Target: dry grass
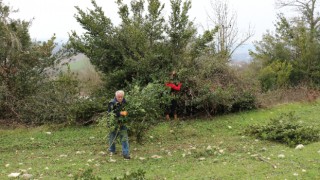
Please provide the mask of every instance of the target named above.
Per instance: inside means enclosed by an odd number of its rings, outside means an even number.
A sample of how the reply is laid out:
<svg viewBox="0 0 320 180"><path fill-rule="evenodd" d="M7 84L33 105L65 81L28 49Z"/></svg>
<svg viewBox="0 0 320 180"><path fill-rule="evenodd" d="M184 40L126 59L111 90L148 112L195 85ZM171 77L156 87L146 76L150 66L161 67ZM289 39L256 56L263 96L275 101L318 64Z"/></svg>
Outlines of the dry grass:
<svg viewBox="0 0 320 180"><path fill-rule="evenodd" d="M293 102L302 102L304 101L313 102L318 98L320 94L319 90L312 89L305 87L299 87L291 88L279 89L274 91L270 91L265 93L258 94L257 97L260 106L263 107L270 107L275 105L288 103Z"/></svg>

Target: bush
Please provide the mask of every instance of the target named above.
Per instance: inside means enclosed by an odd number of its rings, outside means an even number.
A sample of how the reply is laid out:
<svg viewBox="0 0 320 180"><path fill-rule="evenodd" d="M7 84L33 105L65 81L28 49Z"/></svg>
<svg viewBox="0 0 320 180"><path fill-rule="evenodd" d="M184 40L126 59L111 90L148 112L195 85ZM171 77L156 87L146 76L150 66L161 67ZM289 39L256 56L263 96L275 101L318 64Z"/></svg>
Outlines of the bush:
<svg viewBox="0 0 320 180"><path fill-rule="evenodd" d="M263 140L268 140L286 144L291 147L293 147L299 144L303 144L305 145L310 143L315 142L320 140L320 134L319 136L320 131L314 127L310 126L306 126L299 122L297 116L296 118L292 112L287 114L283 114L278 117L270 120L272 121L266 125L254 125L250 126L245 130L245 134L252 135Z"/></svg>
<svg viewBox="0 0 320 180"><path fill-rule="evenodd" d="M75 115L72 112L72 106L77 102L79 93L79 89L78 82L70 71L64 74L62 73L56 78L58 79L48 81L41 84L41 86L37 88L33 95L28 96L15 102L17 111L21 121L25 123L39 124L50 123L69 123L67 124L74 123L75 119Z"/></svg>
<svg viewBox="0 0 320 180"><path fill-rule="evenodd" d="M123 178L118 178L116 177L111 179L114 180L143 180L147 179L145 177L145 173L147 172L143 171L145 170L139 169L135 172L133 172L129 174L124 174Z"/></svg>
<svg viewBox="0 0 320 180"><path fill-rule="evenodd" d="M251 110L256 108L257 101L256 103L256 96L252 93L247 91L242 93L238 96L238 97L234 102L232 106L232 110L233 112L237 112L245 110Z"/></svg>
<svg viewBox="0 0 320 180"><path fill-rule="evenodd" d="M73 117L75 124L88 125L96 122L94 118L101 113L107 111L107 105L105 105L105 98L98 98L92 97L94 98L87 97L88 98L84 97L77 99L75 102L71 107L71 111L70 113Z"/></svg>
<svg viewBox="0 0 320 180"><path fill-rule="evenodd" d="M143 137L148 129L153 125L157 124L164 113L165 108L164 110L163 106L170 103L170 98L168 90L162 83L150 83L144 87L139 87L138 85L134 85L128 93L126 97L128 104L126 108L129 113L129 129L131 133L135 136L138 142L141 142Z"/></svg>
<svg viewBox="0 0 320 180"><path fill-rule="evenodd" d="M103 179L99 177L94 175L93 172L94 171L90 168L88 169L83 172L82 172L75 176L74 180L101 180Z"/></svg>

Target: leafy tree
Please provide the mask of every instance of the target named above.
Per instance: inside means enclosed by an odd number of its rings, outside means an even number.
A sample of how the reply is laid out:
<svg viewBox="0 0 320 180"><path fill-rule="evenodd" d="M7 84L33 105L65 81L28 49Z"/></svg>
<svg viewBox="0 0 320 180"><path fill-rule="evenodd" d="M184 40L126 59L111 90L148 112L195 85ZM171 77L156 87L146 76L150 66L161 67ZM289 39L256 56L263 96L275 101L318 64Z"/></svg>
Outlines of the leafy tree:
<svg viewBox="0 0 320 180"><path fill-rule="evenodd" d="M169 17L169 26L167 30L167 33L170 38L169 41L169 46L171 50L170 55L171 62L169 65L174 66L171 68L178 68L185 59L184 54L186 50L187 46L190 42L191 38L193 38L196 32L196 30L194 26L193 27L193 22L189 20L188 12L191 8L191 1L188 1L188 0L184 2L182 8L181 6L182 0L170 0L171 5L171 9L172 11L170 16Z"/></svg>
<svg viewBox="0 0 320 180"><path fill-rule="evenodd" d="M52 53L56 45L54 42L55 36L45 42L32 42L29 33L30 22L13 19L8 16L14 11L0 1L0 39L1 37L0 47L0 113L1 118L6 118L12 121L16 121L33 124L39 124L51 122L54 123L64 123L68 120L74 122L71 106L75 103L78 98L79 91L77 83L70 71L65 74L61 72L57 77L53 76L56 72L56 66L64 55L63 52Z"/></svg>
<svg viewBox="0 0 320 180"><path fill-rule="evenodd" d="M132 1L130 7L119 0L117 2L119 9L118 13L122 21L118 27L114 27L110 19L105 16L101 8L93 0L92 2L94 9L87 12L77 8L79 14L75 16L77 20L87 31L84 35L80 36L73 32L70 36L70 47L77 51L86 54L95 66L106 75L107 87L110 91L114 91L113 87L123 88L136 79L145 84L151 81L154 76L158 76L163 67L167 64L166 51L167 47L163 44L164 38L165 21L161 14L164 7L159 0L148 0L148 10L144 16L145 11L144 6L144 1Z"/></svg>
<svg viewBox="0 0 320 180"><path fill-rule="evenodd" d="M265 67L260 71L259 78L262 84L262 89L265 91L277 89L285 86L288 85L290 74L291 76L292 66L292 65L288 63L284 62L274 61L273 63L268 66Z"/></svg>
<svg viewBox="0 0 320 180"><path fill-rule="evenodd" d="M0 110L2 111L1 115L5 115L9 118L19 118L21 115L19 111L19 104L22 104L23 99L34 93L37 88L41 86L41 82L43 82L48 69L54 63L55 57L52 53L52 51L55 46L54 42L55 38L54 36L46 42L32 42L29 33L28 29L30 25L30 22L12 19L9 17L10 13L17 11L11 11L11 8L5 5L0 0L0 36L1 40L0 47L0 89L1 93L0 98Z"/></svg>
<svg viewBox="0 0 320 180"><path fill-rule="evenodd" d="M315 84L319 85L320 65L319 57L320 53L319 48L319 22L320 18L317 12L316 0L305 1L289 0L279 0L278 2L279 8L294 7L300 15L292 18L286 18L283 13L278 15L278 20L276 24L276 30L275 34L267 33L261 41L255 43L256 51L251 53L254 59L254 61L259 62L261 68L268 66L275 61L288 62L292 65L292 71L288 80L290 84L295 85L302 82L306 82L310 85Z"/></svg>

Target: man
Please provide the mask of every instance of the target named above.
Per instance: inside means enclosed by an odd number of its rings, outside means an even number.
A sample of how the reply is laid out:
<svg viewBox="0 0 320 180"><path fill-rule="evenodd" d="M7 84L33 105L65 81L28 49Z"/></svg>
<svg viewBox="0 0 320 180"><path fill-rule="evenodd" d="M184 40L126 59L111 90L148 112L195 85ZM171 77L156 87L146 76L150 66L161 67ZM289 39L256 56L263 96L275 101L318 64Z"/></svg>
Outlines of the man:
<svg viewBox="0 0 320 180"><path fill-rule="evenodd" d="M177 114L177 93L180 91L182 84L183 83L177 82L177 78L176 73L177 72L173 71L172 72L170 75L170 82L165 83L165 86L170 87L171 94L172 98L170 107L167 107L166 112L166 119L169 120L170 120L170 115L173 115L175 120L177 120L178 119Z"/></svg>
<svg viewBox="0 0 320 180"><path fill-rule="evenodd" d="M122 154L124 158L128 160L130 159L129 150L128 134L127 130L128 130L125 124L125 118L128 114L124 107L125 107L126 101L124 97L124 91L121 90L117 90L115 94L115 98L110 101L108 107L108 113L113 113L115 117L116 123L113 130L109 133L109 149L110 155L113 155L116 151L115 143L118 136L120 140L122 146Z"/></svg>

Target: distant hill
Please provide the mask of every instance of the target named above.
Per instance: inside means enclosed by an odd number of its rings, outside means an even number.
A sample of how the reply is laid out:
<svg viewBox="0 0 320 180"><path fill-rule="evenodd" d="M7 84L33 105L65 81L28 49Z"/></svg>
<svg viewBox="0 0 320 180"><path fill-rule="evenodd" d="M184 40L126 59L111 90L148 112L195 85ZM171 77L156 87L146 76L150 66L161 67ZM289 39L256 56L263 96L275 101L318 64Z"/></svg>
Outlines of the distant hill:
<svg viewBox="0 0 320 180"><path fill-rule="evenodd" d="M249 50L254 50L254 46L251 44L247 44L249 45L245 45L236 50L232 57L232 61L237 61L235 62L241 61L250 62L252 58L249 54Z"/></svg>

